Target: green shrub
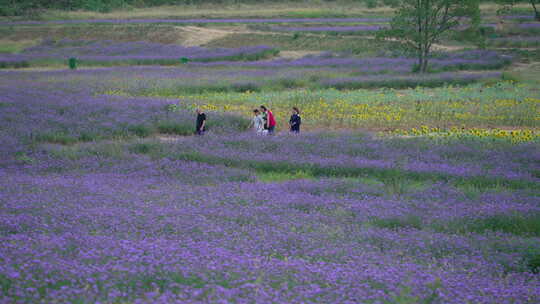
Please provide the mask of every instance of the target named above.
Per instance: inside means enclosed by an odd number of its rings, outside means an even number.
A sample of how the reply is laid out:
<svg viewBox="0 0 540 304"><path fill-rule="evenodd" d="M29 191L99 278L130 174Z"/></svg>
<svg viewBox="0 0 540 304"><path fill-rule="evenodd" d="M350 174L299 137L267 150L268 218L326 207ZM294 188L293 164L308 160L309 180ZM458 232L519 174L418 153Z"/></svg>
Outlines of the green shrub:
<svg viewBox="0 0 540 304"><path fill-rule="evenodd" d="M232 91L237 92L243 93L246 92L256 92L260 91L260 90L259 86L255 83L251 82L247 82L243 83L236 83L232 84L231 89Z"/></svg>
<svg viewBox="0 0 540 304"><path fill-rule="evenodd" d="M207 125L208 129L216 133L222 133L233 132L244 131L249 127L250 120L238 115L222 115L224 114L211 113L208 118Z"/></svg>
<svg viewBox="0 0 540 304"><path fill-rule="evenodd" d="M540 236L540 213L528 214L501 214L480 218L465 218L457 220L442 225L438 225L434 228L437 230L462 233L469 232L482 233L488 231L494 231L514 234L519 235L533 236L537 237Z"/></svg>
<svg viewBox="0 0 540 304"><path fill-rule="evenodd" d="M298 171L294 173L271 172L261 172L257 174L258 180L262 182L272 183L275 182L282 182L291 180L302 179L310 179L314 178L311 174L310 172L304 171Z"/></svg>
<svg viewBox="0 0 540 304"><path fill-rule="evenodd" d="M26 68L30 66L30 63L27 61L20 61L16 62L0 62L0 69L4 68Z"/></svg>
<svg viewBox="0 0 540 304"><path fill-rule="evenodd" d="M142 124L136 124L138 125L133 125L128 127L128 131L131 133L135 134L136 136L143 137L147 137L154 133L154 129L152 127Z"/></svg>
<svg viewBox="0 0 540 304"><path fill-rule="evenodd" d="M404 228L408 228L421 229L423 227L421 218L414 216L405 216L407 217L393 218L387 218L385 219L375 218L368 221L368 224L376 227L389 229L396 230Z"/></svg>
<svg viewBox="0 0 540 304"><path fill-rule="evenodd" d="M96 140L100 139L100 138L99 134L94 133L90 132L81 132L81 133L78 138L79 141L86 142L96 141Z"/></svg>
<svg viewBox="0 0 540 304"><path fill-rule="evenodd" d="M194 134L195 127L194 124L185 122L175 121L162 121L158 123L157 128L160 133L178 135L185 136Z"/></svg>
<svg viewBox="0 0 540 304"><path fill-rule="evenodd" d="M76 137L75 137L63 132L49 132L47 133L40 133L34 136L34 140L38 142L46 142L65 145L68 145L76 143L78 141Z"/></svg>
<svg viewBox="0 0 540 304"><path fill-rule="evenodd" d="M504 71L502 74L502 80L508 81L519 82L522 80L516 73L513 73L508 71Z"/></svg>
<svg viewBox="0 0 540 304"><path fill-rule="evenodd" d="M527 265L529 269L531 272L536 274L540 273L540 253L529 255Z"/></svg>
<svg viewBox="0 0 540 304"><path fill-rule="evenodd" d="M159 143L137 143L128 147L128 149L131 153L140 154L149 154L153 152L157 151L161 148Z"/></svg>
<svg viewBox="0 0 540 304"><path fill-rule="evenodd" d="M366 4L367 7L370 8L376 8L378 5L377 0L365 0Z"/></svg>

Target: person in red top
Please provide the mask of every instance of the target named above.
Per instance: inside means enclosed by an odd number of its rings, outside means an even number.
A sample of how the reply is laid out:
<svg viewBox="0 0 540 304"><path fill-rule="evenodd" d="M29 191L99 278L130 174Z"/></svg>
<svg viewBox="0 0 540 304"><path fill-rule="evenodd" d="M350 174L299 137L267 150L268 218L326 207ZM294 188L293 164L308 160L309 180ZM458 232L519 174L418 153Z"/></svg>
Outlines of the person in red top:
<svg viewBox="0 0 540 304"><path fill-rule="evenodd" d="M265 123L267 131L268 129L268 134L273 134L275 130L276 123L275 118L272 112L265 107L264 105L261 105L260 108L261 109L263 113L263 117L265 118Z"/></svg>

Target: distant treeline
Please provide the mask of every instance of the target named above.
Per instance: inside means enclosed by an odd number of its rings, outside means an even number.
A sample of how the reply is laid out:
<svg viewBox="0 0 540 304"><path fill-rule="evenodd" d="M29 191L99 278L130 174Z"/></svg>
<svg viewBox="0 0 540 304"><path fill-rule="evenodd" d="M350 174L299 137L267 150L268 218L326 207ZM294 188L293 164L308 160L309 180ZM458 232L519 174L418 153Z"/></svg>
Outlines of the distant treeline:
<svg viewBox="0 0 540 304"><path fill-rule="evenodd" d="M74 10L83 10L103 12L107 12L116 9L134 7L145 7L165 5L193 5L209 3L221 4L252 3L261 3L261 0L53 0L0 0L0 15L5 16L11 16L34 15L45 9ZM369 7L374 7L380 5L388 5L396 2L400 0L349 0L349 2L354 2L363 3ZM268 2L304 2L307 0L262 0ZM326 0L329 1L336 1L334 0Z"/></svg>

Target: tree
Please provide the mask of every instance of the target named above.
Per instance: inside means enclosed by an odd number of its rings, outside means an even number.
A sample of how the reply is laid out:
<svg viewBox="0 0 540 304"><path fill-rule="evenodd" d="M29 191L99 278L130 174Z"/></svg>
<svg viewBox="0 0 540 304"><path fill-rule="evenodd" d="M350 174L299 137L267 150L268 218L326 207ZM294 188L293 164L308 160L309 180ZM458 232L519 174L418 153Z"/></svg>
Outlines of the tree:
<svg viewBox="0 0 540 304"><path fill-rule="evenodd" d="M499 0L497 1L507 8L512 6L515 4L524 2L526 3L530 3L534 11L535 16L534 16L536 20L540 21L540 11L538 10L540 7L540 0Z"/></svg>
<svg viewBox="0 0 540 304"><path fill-rule="evenodd" d="M416 53L418 60L418 71L422 73L427 72L429 57L433 44L439 40L444 33L458 26L462 20L466 20L466 17L470 17L474 24L479 24L480 17L479 4L479 0L402 0L397 5L397 9L391 23L390 29L379 32L379 37L383 39L390 39L402 41L405 47L412 49Z"/></svg>

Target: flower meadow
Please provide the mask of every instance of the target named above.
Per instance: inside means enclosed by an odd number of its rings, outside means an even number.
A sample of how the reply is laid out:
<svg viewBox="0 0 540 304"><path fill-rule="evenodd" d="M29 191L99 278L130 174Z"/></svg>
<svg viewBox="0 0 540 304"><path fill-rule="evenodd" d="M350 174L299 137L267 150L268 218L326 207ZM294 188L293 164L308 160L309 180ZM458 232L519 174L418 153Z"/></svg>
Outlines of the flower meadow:
<svg viewBox="0 0 540 304"><path fill-rule="evenodd" d="M46 66L52 63L65 64L69 58L76 58L80 65L87 66L103 65L107 66L120 65L172 65L189 64L201 66L254 67L258 68L313 67L356 67L355 72L375 74L384 73L401 73L414 71L416 59L408 57L385 57L359 58L329 53L323 53L292 60L288 59L273 59L280 51L270 46L251 46L235 48L220 48L184 47L179 45L144 42L128 42L69 40L65 39L60 41L46 40L35 46L27 48L16 54L0 54L0 68L25 67L34 65ZM430 68L432 72L463 70L476 70L499 69L506 66L512 62L512 57L487 50L473 50L447 54L436 54L431 60Z"/></svg>
<svg viewBox="0 0 540 304"><path fill-rule="evenodd" d="M272 23L383 23L391 20L388 18L227 18L217 19L200 18L196 19L97 19L75 20L60 20L38 21L5 21L0 23L0 25L32 25L55 24L59 24L63 25L68 24L78 24L82 23L97 24L157 24L161 23L170 24L222 24L251 23L259 24Z"/></svg>
<svg viewBox="0 0 540 304"><path fill-rule="evenodd" d="M28 66L34 63L48 64L50 61L64 63L70 58L76 58L80 64L88 65L143 64L171 65L183 63L182 58L185 62L194 61L205 62L209 61L238 60L257 60L271 57L277 54L278 50L265 46L247 47L231 49L227 48L210 49L199 47L185 47L178 45L143 42L126 42L98 41L46 40L39 45L25 49L20 54L8 54L0 55L0 67Z"/></svg>
<svg viewBox="0 0 540 304"><path fill-rule="evenodd" d="M540 101L534 85L497 79L498 72L468 72L464 78L479 77L479 82L462 86L362 89L339 88L343 77L369 77L370 62L385 60L320 57L236 64L190 63L173 67L148 66L83 68L76 70L2 70L0 78L0 303L532 303L540 302L540 160L538 130ZM271 137L254 136L247 129L251 110L264 103L274 111L281 132ZM303 131L299 136L283 133L289 109L295 104L302 109ZM193 137L194 107L207 111L209 132L204 137ZM459 60L501 60L496 56L465 54L437 56L436 65ZM394 70L389 63L386 77L412 78L407 70ZM447 72L429 74L451 83L463 73ZM75 47L71 41L69 47L96 57L94 44ZM149 45L135 43L121 48L143 54ZM357 128L383 131L383 135L359 132ZM312 85L332 80L336 82L329 87ZM103 50L110 56L117 43Z"/></svg>
<svg viewBox="0 0 540 304"><path fill-rule="evenodd" d="M163 79L159 82L151 81L122 82L117 89L104 91L114 96L137 96L171 98L179 109L191 110L199 106L209 111L223 112L239 114L249 117L253 109L261 104L269 104L280 120L282 126L286 124L291 106L300 106L305 117L304 126L311 129L334 129L361 128L376 131L402 131L425 126L446 132L452 128L465 129L477 128L487 130L496 127L507 130L532 132L533 136L522 138L536 140L540 104L535 85L508 81L497 81L493 75L489 82L473 84L463 87L448 86L439 88L379 89L337 90L336 86L327 88L288 90L277 85L284 80L276 80L261 89L247 82L243 85L220 91L218 86L204 86L204 90L188 88L173 79ZM264 78L290 76L289 73L271 75L265 74ZM392 85L391 78L381 75L380 80ZM456 81L452 73L443 73L444 76ZM315 69L319 77L328 70ZM364 81L353 82L353 85L367 85ZM480 74L476 77L500 74L496 72L492 74ZM300 70L305 74L311 70ZM374 75L365 77L373 80ZM469 79L477 76L472 73Z"/></svg>
<svg viewBox="0 0 540 304"><path fill-rule="evenodd" d="M375 33L390 26L390 11L383 9L361 15L343 12L352 18L295 18L340 15L339 11L280 11L279 5L250 19L239 5L232 18L212 19L205 15L195 18L114 19L115 13L87 20L0 21L4 36L0 56L0 303L205 303L532 304L540 303L540 97L536 81L527 78L526 62L514 48L538 47L538 25L530 15L481 16L486 49L473 49L473 41L464 41L467 31L441 39L431 55L428 74L416 74L416 57L399 49L399 42L373 40ZM276 136L256 136L249 128L254 109L265 104L278 120ZM206 135L194 137L195 109L202 109L208 116ZM301 109L301 134L288 134L288 123L292 106ZM76 58L76 66L67 67L69 58ZM468 19L456 29L467 30ZM257 18L269 14L286 18Z"/></svg>

